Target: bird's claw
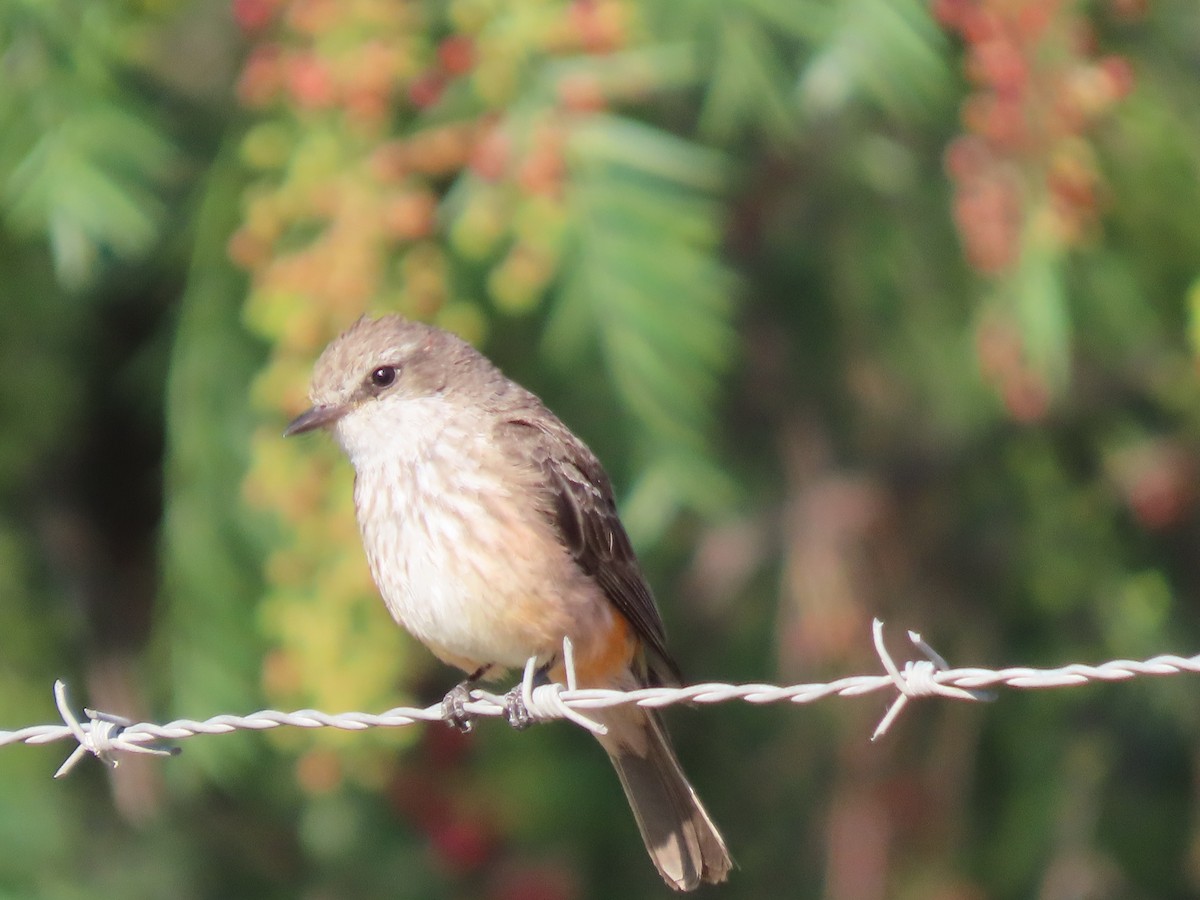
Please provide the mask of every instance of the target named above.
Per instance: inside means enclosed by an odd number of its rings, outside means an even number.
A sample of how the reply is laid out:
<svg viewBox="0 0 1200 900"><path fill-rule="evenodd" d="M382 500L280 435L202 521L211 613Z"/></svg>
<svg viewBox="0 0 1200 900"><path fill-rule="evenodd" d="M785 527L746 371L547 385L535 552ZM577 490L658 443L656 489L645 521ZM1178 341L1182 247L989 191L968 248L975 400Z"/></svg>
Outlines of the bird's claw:
<svg viewBox="0 0 1200 900"><path fill-rule="evenodd" d="M444 696L442 707L442 713L443 719L449 727L463 734L470 733L473 729L472 715L466 708L466 704L471 698L471 689L469 680L457 685Z"/></svg>
<svg viewBox="0 0 1200 900"><path fill-rule="evenodd" d="M516 730L525 730L536 721L529 710L524 700L522 688L519 686L514 688L504 695L504 716L509 725Z"/></svg>

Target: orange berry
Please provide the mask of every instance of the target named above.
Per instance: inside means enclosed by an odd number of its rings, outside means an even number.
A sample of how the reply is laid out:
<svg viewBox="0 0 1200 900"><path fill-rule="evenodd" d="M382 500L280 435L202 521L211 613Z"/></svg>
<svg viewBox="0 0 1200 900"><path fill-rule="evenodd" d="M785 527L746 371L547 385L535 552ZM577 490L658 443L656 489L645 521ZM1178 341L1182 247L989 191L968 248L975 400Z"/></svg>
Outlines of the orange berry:
<svg viewBox="0 0 1200 900"><path fill-rule="evenodd" d="M1029 79L1029 65L1017 46L1007 39L994 39L979 44L972 48L967 58L967 68L969 76L979 82L986 84L999 92L1007 93L1020 91L1026 87Z"/></svg>
<svg viewBox="0 0 1200 900"><path fill-rule="evenodd" d="M566 109L572 112L596 112L604 109L607 104L607 98L597 79L582 72L564 77L559 83L557 90L559 100Z"/></svg>
<svg viewBox="0 0 1200 900"><path fill-rule="evenodd" d="M394 140L378 145L367 161L368 171L377 181L384 182L397 180L406 174L407 147L402 140Z"/></svg>
<svg viewBox="0 0 1200 900"><path fill-rule="evenodd" d="M960 22L959 30L967 44L976 44L1001 36L1004 30L1004 23L997 11L979 6L974 6L963 12Z"/></svg>
<svg viewBox="0 0 1200 900"><path fill-rule="evenodd" d="M468 37L461 35L454 35L443 40L439 46L437 51L440 64L448 75L458 75L470 71L474 64L475 58L474 42Z"/></svg>
<svg viewBox="0 0 1200 900"><path fill-rule="evenodd" d="M406 161L411 171L432 175L439 175L455 171L465 164L472 147L471 129L460 125L443 125L417 133L408 140Z"/></svg>
<svg viewBox="0 0 1200 900"><path fill-rule="evenodd" d="M1023 45L1032 45L1037 43L1044 34L1049 25L1056 11L1051 3L1037 2L1029 2L1018 11L1016 18L1016 27L1017 35Z"/></svg>
<svg viewBox="0 0 1200 900"><path fill-rule="evenodd" d="M416 79L409 85L408 94L410 102L419 109L425 109L436 104L441 97L445 87L445 77L438 72L427 72Z"/></svg>
<svg viewBox="0 0 1200 900"><path fill-rule="evenodd" d="M958 29L970 8L970 0L934 0L933 7L934 18L946 29Z"/></svg>
<svg viewBox="0 0 1200 900"><path fill-rule="evenodd" d="M251 33L261 30L270 24L275 15L278 3L273 0L233 0L232 9L234 20L244 32Z"/></svg>
<svg viewBox="0 0 1200 900"><path fill-rule="evenodd" d="M957 137L948 145L944 155L944 167L952 179L961 180L977 175L988 165L992 158L992 154L985 141L977 135L970 134Z"/></svg>
<svg viewBox="0 0 1200 900"><path fill-rule="evenodd" d="M287 16L288 25L297 33L313 36L317 36L327 32L337 25L343 13L338 4L332 0L290 0Z"/></svg>
<svg viewBox="0 0 1200 900"><path fill-rule="evenodd" d="M401 240L413 240L429 236L434 230L437 208L437 199L431 192L422 190L401 193L386 204L384 211L384 225L389 234Z"/></svg>
<svg viewBox="0 0 1200 900"><path fill-rule="evenodd" d="M1113 99L1123 99L1132 91L1135 85L1135 77L1132 65L1127 58L1119 55L1110 55L1100 60L1098 64L1101 70L1108 80Z"/></svg>
<svg viewBox="0 0 1200 900"><path fill-rule="evenodd" d="M547 149L538 149L531 153L522 163L517 174L517 180L522 189L530 194L537 195L545 194L554 195L560 190L565 172L565 164L561 154Z"/></svg>
<svg viewBox="0 0 1200 900"><path fill-rule="evenodd" d="M226 249L229 259L241 268L250 271L257 269L269 259L271 251L271 245L250 232L247 228L243 227L234 233L229 239Z"/></svg>
<svg viewBox="0 0 1200 900"><path fill-rule="evenodd" d="M276 98L283 84L283 55L279 47L273 44L262 44L254 48L246 62L238 81L237 90L238 97L243 104L252 108L265 106Z"/></svg>
<svg viewBox="0 0 1200 900"><path fill-rule="evenodd" d="M349 91L345 99L346 114L348 121L362 133L375 133L388 121L391 110L390 96L373 89Z"/></svg>
<svg viewBox="0 0 1200 900"><path fill-rule="evenodd" d="M336 97L336 86L331 72L326 62L314 55L304 55L288 61L286 76L288 88L298 106L312 110L326 108L334 104Z"/></svg>
<svg viewBox="0 0 1200 900"><path fill-rule="evenodd" d="M501 127L491 127L475 145L471 154L470 163L472 170L482 178L488 181L495 181L503 177L508 166L510 154L510 139Z"/></svg>

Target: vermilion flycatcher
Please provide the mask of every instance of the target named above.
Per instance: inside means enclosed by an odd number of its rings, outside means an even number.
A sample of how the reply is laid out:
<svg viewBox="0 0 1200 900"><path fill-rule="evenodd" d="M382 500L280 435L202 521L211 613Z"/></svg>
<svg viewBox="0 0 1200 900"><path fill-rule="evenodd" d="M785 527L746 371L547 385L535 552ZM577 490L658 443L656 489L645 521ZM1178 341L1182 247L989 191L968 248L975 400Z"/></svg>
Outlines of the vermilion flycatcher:
<svg viewBox="0 0 1200 900"><path fill-rule="evenodd" d="M666 647L662 620L617 513L610 481L596 457L537 397L504 376L490 361L461 339L433 327L390 315L377 320L361 319L326 348L316 364L310 392L312 407L289 424L288 435L329 427L354 466L357 515L372 575L392 616L442 660L467 672L471 681L538 659L551 679L562 681L560 654L564 636L574 643L577 686L626 689L676 682L679 672ZM652 860L667 883L679 891L725 880L732 863L722 838L682 771L656 713L637 706L622 706L588 712L609 729L599 739L617 770Z"/></svg>

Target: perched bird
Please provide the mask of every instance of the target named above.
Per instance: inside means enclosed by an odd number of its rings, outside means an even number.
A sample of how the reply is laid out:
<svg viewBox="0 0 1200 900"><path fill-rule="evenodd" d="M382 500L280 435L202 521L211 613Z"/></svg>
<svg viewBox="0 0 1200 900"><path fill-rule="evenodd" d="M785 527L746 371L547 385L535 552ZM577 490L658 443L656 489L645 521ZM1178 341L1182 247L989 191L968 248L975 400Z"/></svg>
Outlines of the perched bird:
<svg viewBox="0 0 1200 900"><path fill-rule="evenodd" d="M560 655L564 636L573 642L578 687L629 689L678 682L678 669L667 650L662 620L617 512L610 481L596 457L536 396L507 378L483 355L451 333L397 316L360 320L326 347L315 366L310 392L312 407L289 424L286 435L329 428L355 468L354 502L371 573L392 616L440 659L469 673L468 684L537 659L547 677L563 679ZM599 739L614 764L653 862L668 885L680 891L725 880L732 863L722 837L685 776L656 713L637 706L623 706L588 712L608 729Z"/></svg>

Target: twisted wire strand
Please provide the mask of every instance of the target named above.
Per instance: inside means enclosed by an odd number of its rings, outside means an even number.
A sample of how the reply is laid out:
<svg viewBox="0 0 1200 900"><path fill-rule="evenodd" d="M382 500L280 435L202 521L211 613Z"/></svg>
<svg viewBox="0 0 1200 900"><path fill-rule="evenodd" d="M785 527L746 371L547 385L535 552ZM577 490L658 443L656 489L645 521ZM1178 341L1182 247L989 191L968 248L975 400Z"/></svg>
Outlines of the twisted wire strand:
<svg viewBox="0 0 1200 900"><path fill-rule="evenodd" d="M778 703L808 704L830 697L855 697L889 689L897 694L871 739L882 737L911 699L932 696L974 701L994 699L993 688L1056 689L1098 682L1124 681L1137 677L1200 673L1200 656L1159 655L1143 661L1120 659L1097 665L1072 664L1056 668L1010 667L996 670L976 667L952 668L913 631L908 637L925 658L908 661L898 668L883 642L882 622L875 620L873 629L875 647L885 674L848 676L831 682L790 685L703 683L679 687L656 687L627 691L575 688L572 649L568 640L563 646L569 685L535 684L536 662L529 660L521 684L504 696L476 689L454 714L442 703L424 707L397 707L378 714L355 712L331 714L309 708L293 711L262 710L245 715L219 715L204 720L180 719L163 724L130 721L113 714L86 709L82 721L71 709L62 680L55 683L55 700L63 722L0 732L0 747L19 743L41 745L69 739L77 744L54 777L65 775L89 753L114 767L121 753L174 754L179 749L153 746L164 741L178 741L195 736L284 727L317 728L330 727L352 731L410 726L421 722L453 721L456 714L470 720L502 716L514 724L514 707L520 710L517 718L523 723L564 718L600 734L605 728L587 716L587 711L630 703L657 709L679 703L707 705L735 701L760 705Z"/></svg>

